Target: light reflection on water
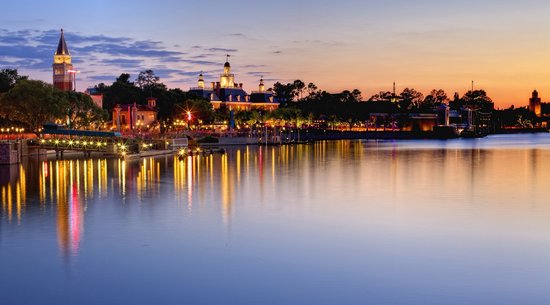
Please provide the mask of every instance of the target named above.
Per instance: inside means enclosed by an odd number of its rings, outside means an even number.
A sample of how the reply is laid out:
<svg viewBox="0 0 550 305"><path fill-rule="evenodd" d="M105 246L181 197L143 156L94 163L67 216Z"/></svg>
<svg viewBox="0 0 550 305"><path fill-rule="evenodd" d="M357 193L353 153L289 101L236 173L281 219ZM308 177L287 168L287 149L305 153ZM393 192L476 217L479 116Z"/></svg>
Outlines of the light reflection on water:
<svg viewBox="0 0 550 305"><path fill-rule="evenodd" d="M20 294L4 299L10 304L36 303L45 299L54 304L95 304L99 303L166 304L366 304L548 304L547 284L550 280L550 207L548 196L550 185L550 137L546 135L498 136L480 140L379 142L363 141L320 142L313 145L232 148L227 154L193 156L181 161L173 157L149 158L137 161L105 160L29 160L21 165L0 167L1 208L0 231L0 288L16 292L31 278L44 284L33 288L35 294Z"/></svg>

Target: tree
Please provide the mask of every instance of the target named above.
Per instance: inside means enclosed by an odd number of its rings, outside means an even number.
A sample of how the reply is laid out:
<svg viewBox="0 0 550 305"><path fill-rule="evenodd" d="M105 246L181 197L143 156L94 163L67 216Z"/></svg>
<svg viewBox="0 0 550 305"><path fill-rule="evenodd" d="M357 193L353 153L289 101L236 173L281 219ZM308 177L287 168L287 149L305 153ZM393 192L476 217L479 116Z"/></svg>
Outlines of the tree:
<svg viewBox="0 0 550 305"><path fill-rule="evenodd" d="M17 69L3 69L1 70L0 71L0 93L4 93L10 90L14 86L17 81L22 80L26 80L28 76L20 76L18 73Z"/></svg>
<svg viewBox="0 0 550 305"><path fill-rule="evenodd" d="M415 110L419 108L419 106L423 99L423 94L411 88L405 88L401 94L400 95L400 99L398 103L400 108L402 111L406 111Z"/></svg>
<svg viewBox="0 0 550 305"><path fill-rule="evenodd" d="M247 124L251 125L252 124L251 120L252 116L252 112L248 110L242 110L235 113L235 120L236 124L241 125Z"/></svg>
<svg viewBox="0 0 550 305"><path fill-rule="evenodd" d="M293 93L293 85L289 83L290 84L283 84L279 82L278 82L274 84L273 90L277 98L281 103L283 106L288 102L292 100L294 96Z"/></svg>
<svg viewBox="0 0 550 305"><path fill-rule="evenodd" d="M362 98L361 95L361 91L357 90L359 89L354 89L353 91L345 90L340 94L341 98L341 102L348 103L360 102Z"/></svg>
<svg viewBox="0 0 550 305"><path fill-rule="evenodd" d="M307 85L307 89L308 97L312 97L316 95L319 91L318 92L318 88L314 83L310 83Z"/></svg>
<svg viewBox="0 0 550 305"><path fill-rule="evenodd" d="M296 97L300 100L303 96L303 92L305 88L305 84L303 81L299 80L295 80L292 85L294 94L294 97Z"/></svg>
<svg viewBox="0 0 550 305"><path fill-rule="evenodd" d="M173 113L178 117L187 119L187 112L190 112L192 115L192 119L198 122L199 120L205 123L210 123L214 121L214 111L212 105L208 100L196 98L188 99L182 102L175 103Z"/></svg>
<svg viewBox="0 0 550 305"><path fill-rule="evenodd" d="M462 98L463 104L469 107L474 110L482 110L484 111L493 110L494 104L491 98L487 96L487 93L483 90L476 90L472 91L468 91Z"/></svg>
<svg viewBox="0 0 550 305"><path fill-rule="evenodd" d="M41 81L33 80L20 80L4 95L0 101L0 108L3 114L7 119L21 122L27 125L33 131L37 131L46 123L55 121L57 119L63 119L65 112L63 108L67 105L64 93L54 89L52 86Z"/></svg>
<svg viewBox="0 0 550 305"><path fill-rule="evenodd" d="M64 92L65 97L64 102L66 103L62 106L65 111L66 116L69 118L70 128L74 129L91 128L95 128L108 118L107 112L97 106L89 96L85 94L72 91Z"/></svg>
<svg viewBox="0 0 550 305"><path fill-rule="evenodd" d="M361 91L357 89L354 89L351 93L351 94L354 98L356 102L361 102L363 99Z"/></svg>
<svg viewBox="0 0 550 305"><path fill-rule="evenodd" d="M219 108L214 110L214 118L216 122L218 122L229 121L230 117L229 110L226 104L222 103Z"/></svg>
<svg viewBox="0 0 550 305"><path fill-rule="evenodd" d="M423 112L431 112L435 109L434 108L448 102L448 99L446 94L444 90L441 89L437 90L435 89L430 92L430 94L426 96L419 106L419 110Z"/></svg>
<svg viewBox="0 0 550 305"><path fill-rule="evenodd" d="M462 106L462 101L459 96L458 92L455 92L454 94L453 101L452 99L449 103L450 108L454 110L459 110Z"/></svg>
<svg viewBox="0 0 550 305"><path fill-rule="evenodd" d="M372 96L369 100L371 102L372 102L391 101L392 95L392 93L388 91L382 91Z"/></svg>
<svg viewBox="0 0 550 305"><path fill-rule="evenodd" d="M296 80L292 83L287 83L286 85L279 82L275 83L273 89L275 95L281 103L283 107L287 102L292 101L297 101L302 99L304 90L306 89L305 83L300 80ZM316 86L310 83L313 87L307 89L309 94L312 90L316 90Z"/></svg>
<svg viewBox="0 0 550 305"><path fill-rule="evenodd" d="M160 83L160 77L155 75L153 70L149 69L144 71L140 72L136 80L137 86L143 90L144 92L148 92L152 94L153 89L154 90L166 90L166 86L164 84Z"/></svg>
<svg viewBox="0 0 550 305"><path fill-rule="evenodd" d="M142 91L131 82L129 81L130 75L126 73L122 73L111 86L96 86L96 88L101 89L104 95L103 108L107 110L108 112L112 112L112 109L118 104L128 104L142 100Z"/></svg>

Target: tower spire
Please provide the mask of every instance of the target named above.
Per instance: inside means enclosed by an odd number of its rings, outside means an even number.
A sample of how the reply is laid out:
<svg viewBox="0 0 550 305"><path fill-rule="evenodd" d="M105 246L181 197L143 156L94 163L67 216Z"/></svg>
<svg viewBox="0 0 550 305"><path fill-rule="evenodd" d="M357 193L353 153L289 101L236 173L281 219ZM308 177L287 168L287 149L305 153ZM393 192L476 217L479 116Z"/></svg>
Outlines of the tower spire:
<svg viewBox="0 0 550 305"><path fill-rule="evenodd" d="M64 36L64 32L62 28L61 30L61 34L57 49L55 55L70 55L66 42Z"/></svg>

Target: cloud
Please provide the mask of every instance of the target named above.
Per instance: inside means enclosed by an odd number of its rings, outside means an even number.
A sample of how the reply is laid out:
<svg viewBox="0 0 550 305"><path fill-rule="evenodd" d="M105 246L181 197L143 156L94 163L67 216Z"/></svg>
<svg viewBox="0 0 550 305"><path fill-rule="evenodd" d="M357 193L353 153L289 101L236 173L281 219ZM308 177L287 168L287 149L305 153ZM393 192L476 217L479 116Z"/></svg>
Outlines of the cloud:
<svg viewBox="0 0 550 305"><path fill-rule="evenodd" d="M237 49L225 48L208 48L204 49L204 50L212 52L218 52L235 53L239 51Z"/></svg>
<svg viewBox="0 0 550 305"><path fill-rule="evenodd" d="M189 58L196 59L208 58L216 55L212 54L200 54L198 55L189 56Z"/></svg>
<svg viewBox="0 0 550 305"><path fill-rule="evenodd" d="M117 58L113 59L103 59L100 61L102 64L109 65L114 65L119 67L128 68L133 68L138 67L142 65L143 61L138 59L130 59Z"/></svg>
<svg viewBox="0 0 550 305"><path fill-rule="evenodd" d="M108 82L106 83L113 82L116 80L117 76L109 75L95 75L91 76L87 76L86 78L91 81L104 82Z"/></svg>
<svg viewBox="0 0 550 305"><path fill-rule="evenodd" d="M242 68L262 68L267 67L267 65L261 64L250 64L242 66Z"/></svg>
<svg viewBox="0 0 550 305"><path fill-rule="evenodd" d="M203 66L217 66L221 64L218 62L213 61L197 60L184 59L180 61L182 62L196 65Z"/></svg>
<svg viewBox="0 0 550 305"><path fill-rule="evenodd" d="M316 39L314 40L309 40L305 39L307 40L296 40L292 41L292 43L302 45L318 46L329 47L341 45L345 44L343 42L333 41L328 41Z"/></svg>
<svg viewBox="0 0 550 305"><path fill-rule="evenodd" d="M154 73L161 78L161 80L163 79L172 77L173 74L177 74L181 71L180 70L167 68L163 67L158 67L154 69L153 68Z"/></svg>
<svg viewBox="0 0 550 305"><path fill-rule="evenodd" d="M177 50L170 50L164 47L161 42L150 40L137 40L126 37L111 37L103 35L87 35L66 32L65 36L75 63L89 63L93 65L103 64L126 68L139 68L145 59L154 60L161 58L168 58L173 61L178 60L187 53ZM59 31L55 30L40 31L36 30L22 30L16 31L0 30L0 60L17 59L20 68L27 69L37 69L41 70L50 69L55 49L59 40Z"/></svg>
<svg viewBox="0 0 550 305"><path fill-rule="evenodd" d="M65 36L75 67L81 71L82 83L92 85L96 82L112 83L120 73L129 73L133 75L150 68L160 77L162 82L169 84L177 82L178 86L187 85L195 85L198 75L202 72L206 82L217 81L223 67L224 55L238 53L239 49L198 45L181 46L172 44L166 44L160 41L119 36L93 35L65 31ZM22 73L35 73L45 80L51 79L51 73L53 58L59 39L59 30L36 30L32 29L14 30L0 29L0 66L20 69ZM255 81L259 76L269 74L269 72L257 72L271 69L266 64L245 63L235 67L244 82ZM245 37L243 33L233 33L232 36Z"/></svg>
<svg viewBox="0 0 550 305"><path fill-rule="evenodd" d="M267 75L271 74L271 72L263 71L249 71L251 72L246 72L246 74L255 78L259 78L262 77L262 78Z"/></svg>

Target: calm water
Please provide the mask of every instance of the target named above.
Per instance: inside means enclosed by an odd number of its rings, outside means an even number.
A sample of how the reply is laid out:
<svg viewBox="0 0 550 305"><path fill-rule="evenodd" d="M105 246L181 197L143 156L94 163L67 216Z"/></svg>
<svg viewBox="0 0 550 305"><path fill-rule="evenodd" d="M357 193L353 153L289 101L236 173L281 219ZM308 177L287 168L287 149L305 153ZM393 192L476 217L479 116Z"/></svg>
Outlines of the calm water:
<svg viewBox="0 0 550 305"><path fill-rule="evenodd" d="M231 149L226 155L190 157L185 162L168 157L130 162L115 160L31 160L23 166L0 167L1 208L0 221L0 304L13 304L550 304L550 134L541 135L497 136L479 140L384 142L350 141L328 142L305 146Z"/></svg>

